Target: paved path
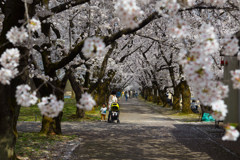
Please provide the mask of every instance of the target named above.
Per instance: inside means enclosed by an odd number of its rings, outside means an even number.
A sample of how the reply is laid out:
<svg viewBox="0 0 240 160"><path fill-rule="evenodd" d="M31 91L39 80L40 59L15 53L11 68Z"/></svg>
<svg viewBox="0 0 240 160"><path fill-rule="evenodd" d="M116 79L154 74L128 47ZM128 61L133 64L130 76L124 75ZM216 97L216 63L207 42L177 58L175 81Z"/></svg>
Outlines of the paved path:
<svg viewBox="0 0 240 160"><path fill-rule="evenodd" d="M167 160L171 159L178 160L207 160L211 159L222 160L234 160L240 159L239 152L235 153L230 149L236 146L240 148L239 142L221 142L222 130L220 129L213 129L214 126L202 125L202 123L185 123L176 121L162 115L156 111L157 109L150 106L146 106L146 103L131 98L128 102L123 101L120 106L121 110L120 118L121 124L101 122L83 123L62 123L63 134L77 134L81 138L79 145L75 147L69 159L74 160ZM28 128L25 125L24 131L27 131L32 128L30 124ZM35 127L37 131L40 127Z"/></svg>

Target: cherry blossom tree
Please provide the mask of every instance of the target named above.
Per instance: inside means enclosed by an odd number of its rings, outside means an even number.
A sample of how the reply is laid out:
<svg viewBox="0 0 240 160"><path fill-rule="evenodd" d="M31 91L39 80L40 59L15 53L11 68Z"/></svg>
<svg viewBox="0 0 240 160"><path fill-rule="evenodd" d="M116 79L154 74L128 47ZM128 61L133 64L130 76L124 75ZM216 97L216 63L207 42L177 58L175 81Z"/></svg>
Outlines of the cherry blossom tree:
<svg viewBox="0 0 240 160"><path fill-rule="evenodd" d="M227 112L227 108L222 99L227 97L228 87L222 83L214 73L220 55L236 56L239 49L238 42L239 37L234 35L238 30L239 0L198 0L148 0L117 0L113 1L107 0L72 0L67 1L53 0L3 0L0 4L0 27L1 31L0 40L0 61L1 65L0 74L0 93L1 97L0 108L0 157L4 159L16 159L14 148L17 135L16 125L20 106L29 106L36 103L36 92L40 94L41 102L37 104L43 115L42 133L62 133L60 124L63 105L63 91L68 78L73 85L76 79L83 77L83 87L89 88L89 93L94 92L106 79L106 84L121 82L122 86L135 79L142 85L152 87L157 85L160 90L165 90L167 85L173 85L174 95L178 97L176 87L180 84L184 84L180 89L187 92L185 87L189 85L194 95L205 105L211 105L215 118L221 120L225 118ZM90 94L86 93L78 97L80 102L78 106L81 109L91 109L95 103ZM223 140L236 140L239 135L238 131L233 127L229 127ZM235 89L239 85L238 70L232 73ZM138 44L139 48L132 47L124 48L124 44L131 40L130 45L134 46ZM137 77L136 73L144 73L144 77ZM35 89L30 87L26 83L35 85ZM169 75L162 80L161 74ZM84 66L87 72L83 75ZM121 75L125 70L129 73ZM101 68L95 72L94 68ZM81 86L76 91L80 89L82 94ZM123 46L118 47L113 45Z"/></svg>

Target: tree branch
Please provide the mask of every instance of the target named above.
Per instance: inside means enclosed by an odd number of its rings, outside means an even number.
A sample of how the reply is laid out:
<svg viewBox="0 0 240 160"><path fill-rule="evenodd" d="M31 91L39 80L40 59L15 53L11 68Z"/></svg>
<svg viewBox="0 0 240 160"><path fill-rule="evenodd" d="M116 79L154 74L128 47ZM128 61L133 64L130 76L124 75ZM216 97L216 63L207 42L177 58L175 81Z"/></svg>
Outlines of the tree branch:
<svg viewBox="0 0 240 160"><path fill-rule="evenodd" d="M123 56L120 60L119 63L122 63L127 57L131 55L143 46L140 46L138 47L133 51L128 54Z"/></svg>
<svg viewBox="0 0 240 160"><path fill-rule="evenodd" d="M112 53L115 47L116 43L113 43L111 48L110 48L105 56L101 66L100 72L98 76L98 81L90 87L89 92L90 93L96 89L100 83L102 79L104 76L107 66L108 60Z"/></svg>
<svg viewBox="0 0 240 160"><path fill-rule="evenodd" d="M179 9L178 12L189 11L198 9L199 10L223 10L230 11L237 10L235 11L240 10L238 8L224 7L209 6L205 7L207 6L197 6L193 7L184 9Z"/></svg>
<svg viewBox="0 0 240 160"><path fill-rule="evenodd" d="M104 37L104 41L106 45L108 45L115 41L117 39L124 35L135 33L137 31L141 29L147 25L152 21L155 20L155 19L160 17L157 12L155 12L153 13L140 23L138 27L134 29L130 29L130 28L122 30L114 34L110 37Z"/></svg>
<svg viewBox="0 0 240 160"><path fill-rule="evenodd" d="M103 37L103 41L105 42L106 46L110 45L111 44L116 40L122 36L127 34L131 34L141 29L151 22L152 21L159 17L157 13L158 12L155 12L153 13L140 23L138 27L134 29L125 29L118 32L109 37ZM84 44L84 40L79 43L78 43L74 49L70 51L70 54L66 57L65 57L60 61L51 65L51 70L55 70L59 69L63 67L73 60L79 53L81 57L82 58L84 59L83 53L81 51Z"/></svg>
<svg viewBox="0 0 240 160"><path fill-rule="evenodd" d="M71 0L73 1L69 1L65 3L61 4L58 6L51 8L51 12L56 14L57 13L63 12L64 11L70 8L67 6L71 5L71 7L75 7L75 6L83 4L87 2L90 2L90 0ZM41 22L42 21L52 16L50 15L47 16L43 17L40 18Z"/></svg>

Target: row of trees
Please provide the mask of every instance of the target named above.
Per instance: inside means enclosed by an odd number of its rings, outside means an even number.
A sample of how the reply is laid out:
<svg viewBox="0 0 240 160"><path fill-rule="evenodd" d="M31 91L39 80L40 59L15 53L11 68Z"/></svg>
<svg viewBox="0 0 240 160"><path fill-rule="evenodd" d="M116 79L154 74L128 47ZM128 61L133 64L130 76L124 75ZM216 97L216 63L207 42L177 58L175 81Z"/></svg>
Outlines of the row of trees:
<svg viewBox="0 0 240 160"><path fill-rule="evenodd" d="M28 83L35 88L40 98L47 97L51 94L55 94L58 100L64 100L64 90L67 80L69 80L76 94L76 100L78 103L83 92L88 92L98 96L99 103L102 103L103 98L112 87L122 89L132 82L138 83L142 88L144 94L150 88L158 91L162 103L165 104L165 94L167 89L171 89L174 96L174 109L179 109L179 100L181 93L183 96L183 103L188 113L190 97L190 89L184 71L184 64L179 62L184 56L191 59L185 52L191 52L191 48L195 46L197 40L196 35L201 35L198 30L203 22L212 23L218 32L219 38L226 34L232 34L237 30L238 22L232 19L237 19L238 9L235 2L229 1L224 8L206 5L206 3L196 1L194 5L189 5L189 0L183 1L179 1L180 7L174 11L167 7L161 8L156 0L142 1L138 1L143 12L135 13L141 9L136 8L126 12L118 9L114 8L115 1L107 0L33 0L3 0L0 4L0 27L1 31L0 40L0 54L2 55L6 49L15 47L19 49L21 55L18 69L19 75L12 79L9 85L0 84L0 157L3 159L16 159L15 146L17 135L16 126L20 108L16 101L15 95L17 86ZM41 30L32 32L28 30L29 35L27 40L19 44L13 44L5 36L13 26L21 27L26 27L30 22L33 17L41 22ZM105 45L105 55L91 58L87 57L83 50L86 40L96 36L101 38ZM61 134L61 119L63 112L54 118L43 116L41 132L45 134L54 133ZM190 27L188 32L182 33L183 24L180 20L169 18L173 12L187 21ZM219 70L219 51L211 55L215 63L212 67L211 70L218 75ZM119 0L118 8L129 3L130 9L136 5L136 1L128 1L124 2ZM76 114L80 117L84 115L84 110L77 108ZM171 26L175 26L177 21L179 32L175 31ZM180 35L179 34L187 36L182 40L175 39ZM94 45L92 54L96 53L98 48ZM177 5L176 1L170 1L167 5L172 4ZM122 20L129 27L121 26ZM134 12L133 17L129 16L130 12ZM121 16L127 16L119 19L116 15ZM156 12L162 9L165 13ZM115 14L115 9L119 12ZM171 36L175 34L175 38Z"/></svg>

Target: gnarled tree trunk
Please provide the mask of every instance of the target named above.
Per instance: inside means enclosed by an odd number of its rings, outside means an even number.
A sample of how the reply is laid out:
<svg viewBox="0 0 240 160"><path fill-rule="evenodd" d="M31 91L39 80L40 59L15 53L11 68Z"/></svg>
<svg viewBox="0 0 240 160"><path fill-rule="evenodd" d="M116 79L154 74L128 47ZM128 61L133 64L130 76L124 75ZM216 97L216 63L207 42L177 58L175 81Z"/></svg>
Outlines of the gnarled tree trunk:
<svg viewBox="0 0 240 160"><path fill-rule="evenodd" d="M173 108L171 109L176 110L180 110L180 103L181 99L180 95L181 95L180 85L179 84L174 88L173 103Z"/></svg>
<svg viewBox="0 0 240 160"><path fill-rule="evenodd" d="M70 74L69 72L68 78L73 89L75 93L75 98L77 103L80 99L81 97L81 95L82 95L84 91L83 92L83 87L77 82L75 76L74 78L72 71ZM82 109L78 109L80 108L76 107L76 114L77 118L83 118L85 115L85 111Z"/></svg>
<svg viewBox="0 0 240 160"><path fill-rule="evenodd" d="M11 93L14 88L12 88L12 85L8 86L6 86L0 85L0 94L1 98L0 103L0 159L7 160L12 160L16 159L15 150L15 146L16 142L17 134L16 126L20 108L17 104L16 106L15 99L11 97L15 97L15 95Z"/></svg>
<svg viewBox="0 0 240 160"><path fill-rule="evenodd" d="M54 134L62 134L61 127L61 121L63 113L64 112L60 112L58 116L54 118L52 118L45 116L42 117L42 127L40 133L47 135Z"/></svg>
<svg viewBox="0 0 240 160"><path fill-rule="evenodd" d="M187 81L183 81L180 83L181 87L182 101L182 112L185 113L192 113L191 106L191 94L189 86L187 83Z"/></svg>
<svg viewBox="0 0 240 160"><path fill-rule="evenodd" d="M4 85L0 84L0 98L1 96L0 103L0 159L7 160L16 160L15 147L17 136L17 128L16 130L17 121L20 109L20 108L21 107L16 104L15 94L16 86L22 82L20 78L19 76L17 79L12 80L10 85ZM19 26L22 24L19 24L19 20L24 19L24 13L25 11L23 3L21 0L6 0L4 6L4 16L3 26L2 30L0 34L0 55L2 55L4 51L8 48L13 48L12 44L7 41L6 37L6 33L14 26ZM23 61L21 58L20 63L19 69L20 71L24 67L22 61ZM22 55L25 54L20 48L19 48Z"/></svg>
<svg viewBox="0 0 240 160"><path fill-rule="evenodd" d="M63 112L60 112L58 116L54 118L52 118L44 116L42 118L42 125L40 133L45 134L60 134L62 133L61 128L61 121L63 114ZM47 85L45 85L39 90L41 97L49 96L49 95L54 93L56 96L58 100L60 100L64 101L64 91L67 81L67 75L65 75L65 77L61 80L63 81L53 81L52 83L55 88L55 89L51 87L53 86ZM35 86L39 86L42 82L42 81L38 79L34 79L35 84L38 84Z"/></svg>

